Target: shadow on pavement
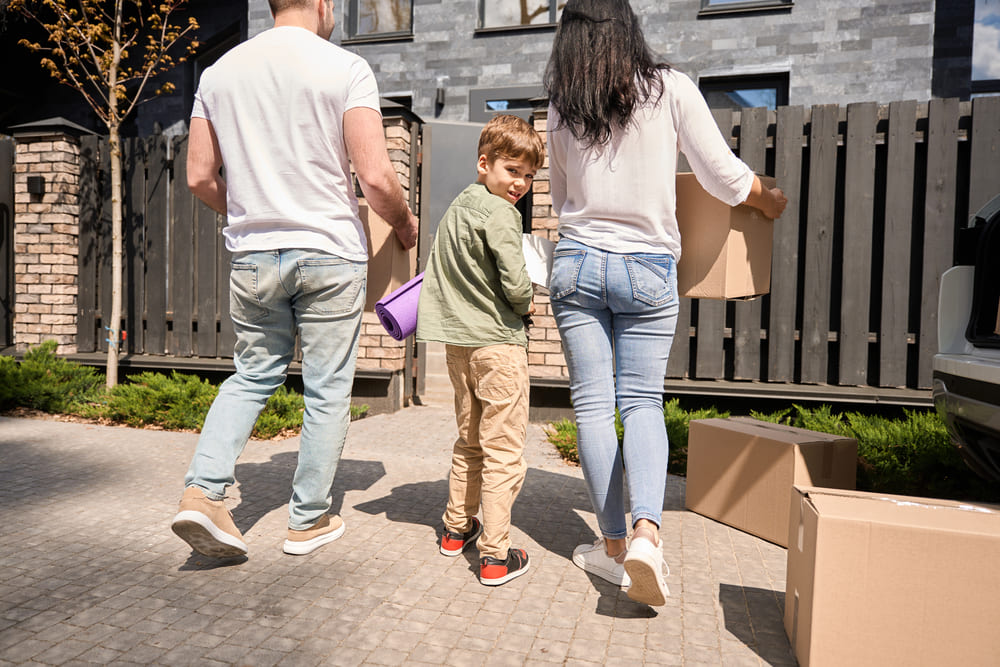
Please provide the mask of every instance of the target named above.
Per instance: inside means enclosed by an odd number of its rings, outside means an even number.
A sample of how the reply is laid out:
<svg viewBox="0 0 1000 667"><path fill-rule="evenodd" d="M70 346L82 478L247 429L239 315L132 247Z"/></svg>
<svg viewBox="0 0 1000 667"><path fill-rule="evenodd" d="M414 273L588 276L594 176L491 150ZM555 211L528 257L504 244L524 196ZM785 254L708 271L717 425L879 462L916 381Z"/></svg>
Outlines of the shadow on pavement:
<svg viewBox="0 0 1000 667"><path fill-rule="evenodd" d="M233 518L240 531L246 533L264 516L276 509L287 505L292 492L291 485L298 457L297 452L281 452L271 457L269 461L261 463L237 463L236 476L239 485L240 503L233 509ZM332 505L329 513L340 514L347 491L366 490L386 474L382 462L348 459L341 459L332 488Z"/></svg>
<svg viewBox="0 0 1000 667"><path fill-rule="evenodd" d="M719 600L723 610L726 630L752 650L764 661L771 666L786 665L793 666L797 664L783 625L783 593L768 589L735 585L722 583L719 588Z"/></svg>
<svg viewBox="0 0 1000 667"><path fill-rule="evenodd" d="M591 528L578 514L576 510L592 512L583 481L575 477L529 468L521 493L513 505L512 525L527 534L544 549L570 559L574 548L579 544L593 541L594 534ZM430 526L439 536L443 530L441 516L444 511L448 493L447 479L406 484L393 488L390 495L355 505L354 509L373 515L384 513L389 520ZM448 474L446 467L441 474Z"/></svg>
<svg viewBox="0 0 1000 667"><path fill-rule="evenodd" d="M85 451L65 451L54 457L48 452L46 438L23 438L18 440L0 442L0 507L12 508L22 504L41 504L64 495L74 495L90 487L100 487L113 478L115 473Z"/></svg>

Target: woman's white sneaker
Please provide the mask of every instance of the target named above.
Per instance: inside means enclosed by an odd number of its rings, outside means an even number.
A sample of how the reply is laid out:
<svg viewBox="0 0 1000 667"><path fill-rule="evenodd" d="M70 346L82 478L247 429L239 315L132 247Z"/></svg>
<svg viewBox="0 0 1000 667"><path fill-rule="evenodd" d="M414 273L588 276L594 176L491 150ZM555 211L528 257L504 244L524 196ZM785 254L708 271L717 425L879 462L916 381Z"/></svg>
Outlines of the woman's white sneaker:
<svg viewBox="0 0 1000 667"><path fill-rule="evenodd" d="M623 564L605 553L604 538L598 538L595 543L579 545L574 551L572 559L573 563L585 571L596 575L618 586L629 586L631 582Z"/></svg>
<svg viewBox="0 0 1000 667"><path fill-rule="evenodd" d="M662 551L662 542L658 545L654 545L652 541L645 537L640 536L632 538L624 563L625 570L631 578L631 584L626 593L632 600L652 606L661 606L665 604L669 591L663 577L664 561Z"/></svg>

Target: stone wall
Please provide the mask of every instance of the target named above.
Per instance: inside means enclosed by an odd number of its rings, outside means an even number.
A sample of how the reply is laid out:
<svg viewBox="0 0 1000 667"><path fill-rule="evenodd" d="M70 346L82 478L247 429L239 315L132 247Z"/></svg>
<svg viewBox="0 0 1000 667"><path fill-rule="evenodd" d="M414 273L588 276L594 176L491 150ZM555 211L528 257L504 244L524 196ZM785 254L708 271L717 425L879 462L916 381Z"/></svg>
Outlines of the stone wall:
<svg viewBox="0 0 1000 667"><path fill-rule="evenodd" d="M21 351L50 339L58 343L58 354L76 353L78 222L79 147L75 137L58 131L23 134L16 137L14 196L14 258L15 294L13 334L17 349ZM29 193L29 180L41 179L41 193Z"/></svg>
<svg viewBox="0 0 1000 667"><path fill-rule="evenodd" d="M954 66L967 72L971 54L971 28L962 28L972 14L952 8L971 6L971 0L951 0L947 3L930 0L828 0L821 2L797 2L788 10L700 16L701 0L631 0L652 50L697 81L698 77L788 73L791 105L805 105L910 99L925 100L930 97L935 58L935 16L947 9L941 20L960 44L937 44L944 58L954 58L950 51L962 51ZM477 0L422 0L413 4L413 38L384 41L344 41L345 1L336 5L338 23L331 38L372 63L382 95L412 97L412 110L425 120L468 120L470 89L540 85L555 31L550 27L476 33ZM250 36L270 27L272 23L265 0L248 0ZM444 89L444 105L436 103L437 88Z"/></svg>

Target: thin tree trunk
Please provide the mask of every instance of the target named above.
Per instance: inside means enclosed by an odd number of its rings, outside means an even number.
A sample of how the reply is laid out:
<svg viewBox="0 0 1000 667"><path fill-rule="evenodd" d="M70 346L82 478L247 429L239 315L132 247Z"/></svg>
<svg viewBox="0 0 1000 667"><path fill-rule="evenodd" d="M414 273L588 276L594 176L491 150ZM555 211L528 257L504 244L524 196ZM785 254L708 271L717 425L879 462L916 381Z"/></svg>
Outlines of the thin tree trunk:
<svg viewBox="0 0 1000 667"><path fill-rule="evenodd" d="M106 375L107 387L112 388L118 383L118 346L121 340L120 325L122 318L122 207L121 148L118 124L114 123L109 129L109 147L111 167L112 246L112 286L111 311L108 325L108 353Z"/></svg>
<svg viewBox="0 0 1000 667"><path fill-rule="evenodd" d="M120 329L122 316L122 184L120 125L117 91L117 78L121 55L122 2L118 0L115 4L115 20L112 58L108 73L109 107L107 119L111 168L112 249L112 295L111 312L107 326L108 336L108 349L106 375L106 384L109 389L114 387L118 382L118 347L121 341Z"/></svg>

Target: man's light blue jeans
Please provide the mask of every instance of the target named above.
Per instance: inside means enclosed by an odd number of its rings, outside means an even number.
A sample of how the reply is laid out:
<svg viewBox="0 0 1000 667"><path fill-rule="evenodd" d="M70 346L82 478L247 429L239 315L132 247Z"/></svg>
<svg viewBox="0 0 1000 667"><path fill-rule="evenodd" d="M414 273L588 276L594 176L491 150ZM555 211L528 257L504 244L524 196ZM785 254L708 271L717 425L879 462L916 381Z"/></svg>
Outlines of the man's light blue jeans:
<svg viewBox="0 0 1000 667"><path fill-rule="evenodd" d="M365 295L366 263L351 261L317 251L292 249L276 251L240 253L233 256L230 283L230 310L237 338L234 357L236 372L223 383L207 417L185 483L202 488L210 499L222 500L227 486L235 483L235 466L270 395L283 384L294 353L296 331L300 336L305 407L298 462L293 479L289 511L289 528L300 530L313 526L332 506L331 489L350 421L350 403Z"/></svg>
<svg viewBox="0 0 1000 667"><path fill-rule="evenodd" d="M569 371L571 396L578 428L577 447L587 486L603 536L614 540L627 537L623 474L626 470L632 522L645 518L660 526L668 460L668 443L663 414L664 377L678 315L675 260L668 254L613 254L562 237L555 248L549 294ZM619 408L624 427L624 446L619 449L615 426L615 405Z"/></svg>

